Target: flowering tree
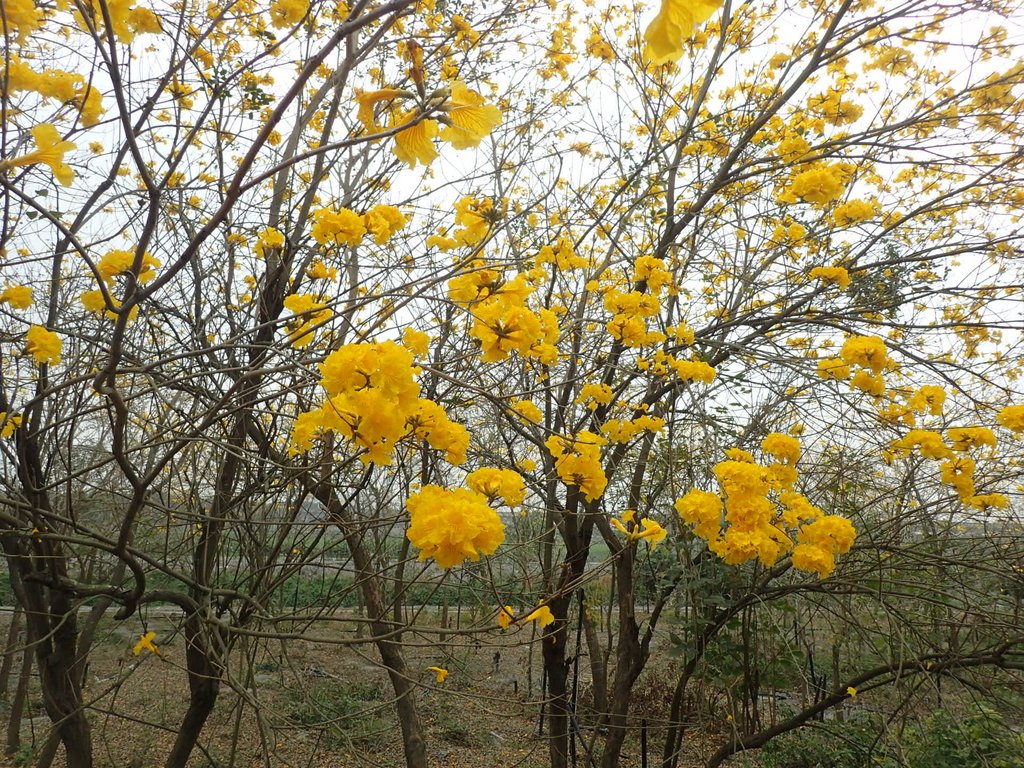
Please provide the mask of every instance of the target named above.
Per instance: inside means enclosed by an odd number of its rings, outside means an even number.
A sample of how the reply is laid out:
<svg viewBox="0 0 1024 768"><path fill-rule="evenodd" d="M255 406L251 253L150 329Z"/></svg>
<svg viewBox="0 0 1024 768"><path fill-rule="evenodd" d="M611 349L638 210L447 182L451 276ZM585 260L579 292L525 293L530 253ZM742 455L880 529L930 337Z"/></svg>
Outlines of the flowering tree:
<svg viewBox="0 0 1024 768"><path fill-rule="evenodd" d="M568 648L573 605L602 567L615 574L613 665L601 671L602 766L618 765L632 696L664 614L680 592L700 611L696 574L718 560L740 573L734 598L701 614L674 703L716 633L756 602L845 589L843 556L855 565L876 500L863 493L847 505L825 483L835 450L853 452L887 500L910 487L928 509L992 520L1009 512L1024 405L1019 404L1019 194L1020 65L1006 65L1008 32L982 16L992 3L937 7L912 0L886 10L865 2L742 5L667 0L653 17L638 7L577 10L513 4L241 2L220 6L78 2L53 8L22 0L5 4L1 181L4 191L0 427L4 460L3 548L40 672L44 699L72 767L93 765L82 677L95 629L110 606L122 621L150 602L179 607L191 698L166 765L186 765L244 638L275 638L272 594L311 555L294 541L308 506L345 541L375 647L394 687L408 766L426 766L426 742L402 642L401 585L409 556L448 570L501 552L515 509L523 507L541 564L537 601L516 605L514 583L493 583L496 628L541 625L552 766L566 766L575 743ZM370 533L395 527L406 532L397 561L385 562ZM752 721L711 762L776 735ZM116 522L111 527L81 510L103 485ZM664 764L678 759L679 707L665 737ZM99 553L104 572L74 570L83 552ZM649 611L636 603L642 582L656 586ZM595 534L612 556L595 565ZM853 684L822 699L833 707ZM179 588L153 588L155 573Z"/></svg>

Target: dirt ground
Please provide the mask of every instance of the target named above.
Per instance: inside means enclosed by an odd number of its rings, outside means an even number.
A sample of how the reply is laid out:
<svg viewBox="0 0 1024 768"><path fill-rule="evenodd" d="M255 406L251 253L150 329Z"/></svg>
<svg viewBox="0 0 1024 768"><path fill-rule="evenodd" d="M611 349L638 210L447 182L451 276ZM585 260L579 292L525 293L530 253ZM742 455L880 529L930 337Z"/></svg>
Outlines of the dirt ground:
<svg viewBox="0 0 1024 768"><path fill-rule="evenodd" d="M351 622L320 620L303 629L309 640L275 641L247 642L237 648L216 708L189 763L196 768L218 768L222 766L287 768L400 768L404 763L391 685L371 645L352 644ZM541 693L540 650L536 643L530 653L530 629L504 634L494 630L481 635L453 634L441 642L436 632L407 632L403 638L409 667L421 687L419 700L432 765L498 768L547 764L547 743L538 730ZM90 703L96 768L147 768L164 764L186 706L188 687L184 666L184 646L172 616L153 616L147 621L105 622L87 674L86 697ZM50 726L37 691L33 689L22 729L22 751L0 760L0 767L31 765L32 744L41 745ZM653 725L667 711L671 679L662 671L640 682L638 712ZM622 768L641 766L640 721L634 723L623 754ZM155 631L159 654L131 651L144 631ZM583 704L589 695L587 661L581 658L578 686ZM653 765L661 746L660 735L651 724L648 754ZM713 727L690 738L693 749L716 740ZM0 614L0 638L6 638L10 614ZM447 679L439 683L430 667L448 669ZM584 741L595 735L583 718L581 734ZM4 724L9 716L9 695L0 708ZM579 765L587 765L583 745L578 746ZM64 757L59 753L54 768L64 768ZM470 626L474 618L466 616L462 627ZM298 626L278 629L297 632ZM698 764L689 758L682 766Z"/></svg>

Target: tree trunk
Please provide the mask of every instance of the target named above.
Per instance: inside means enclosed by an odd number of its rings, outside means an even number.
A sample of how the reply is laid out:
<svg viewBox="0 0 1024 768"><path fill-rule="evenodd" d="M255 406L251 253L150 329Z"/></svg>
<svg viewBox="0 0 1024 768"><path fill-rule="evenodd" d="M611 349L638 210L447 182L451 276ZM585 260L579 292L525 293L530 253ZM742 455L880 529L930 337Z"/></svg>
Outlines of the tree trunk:
<svg viewBox="0 0 1024 768"><path fill-rule="evenodd" d="M16 605L12 615L2 663L0 663L0 698L6 699L10 681L11 672L18 654L16 648L21 645L19 638L21 631L23 613L20 605Z"/></svg>
<svg viewBox="0 0 1024 768"><path fill-rule="evenodd" d="M26 646L23 651L22 662L17 684L11 706L9 718L7 726L4 752L9 755L16 753L20 747L20 727L27 698L33 660L33 651Z"/></svg>
<svg viewBox="0 0 1024 768"><path fill-rule="evenodd" d="M551 631L544 635L542 642L544 666L547 682L547 696L550 768L568 768L569 722L568 681L569 664L566 658L568 631L567 614L571 597L561 597L549 603L549 607L556 618Z"/></svg>
<svg viewBox="0 0 1024 768"><path fill-rule="evenodd" d="M593 704L596 722L600 720L605 714L607 710L607 667L596 626L585 610L583 620L592 680Z"/></svg>
<svg viewBox="0 0 1024 768"><path fill-rule="evenodd" d="M186 659L190 692L188 708L179 728L178 735L165 763L165 768L184 768L198 741L201 731L215 706L219 692L223 668L215 659L212 652L202 634L201 618L195 614L187 618L185 629L186 647Z"/></svg>
<svg viewBox="0 0 1024 768"><path fill-rule="evenodd" d="M390 620L389 611L380 586L381 579L363 542L361 533L356 526L350 525L343 505L330 486L321 483L312 489L313 494L328 512L331 520L342 532L351 553L356 577L366 609L377 650L388 673L396 698L396 708L402 733L404 754L407 768L427 768L426 743L415 697L415 684L410 675L401 647L392 634L397 627Z"/></svg>
<svg viewBox="0 0 1024 768"><path fill-rule="evenodd" d="M618 554L615 562L619 616L615 671L607 720L608 733L601 756L601 768L617 768L627 731L629 706L632 689L647 660L647 651L641 644L635 615L634 562L634 546L628 546Z"/></svg>

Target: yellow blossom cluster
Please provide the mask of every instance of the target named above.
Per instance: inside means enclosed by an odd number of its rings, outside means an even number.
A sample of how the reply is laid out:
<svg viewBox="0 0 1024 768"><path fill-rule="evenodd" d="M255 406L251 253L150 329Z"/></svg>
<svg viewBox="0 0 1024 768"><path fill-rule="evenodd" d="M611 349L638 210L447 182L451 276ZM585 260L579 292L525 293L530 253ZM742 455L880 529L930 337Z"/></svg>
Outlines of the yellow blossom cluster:
<svg viewBox="0 0 1024 768"><path fill-rule="evenodd" d="M55 178L64 186L69 186L74 178L74 173L70 166L64 162L64 156L67 152L75 149L76 145L72 142L63 140L55 126L48 123L43 123L32 128L30 132L36 146L36 150L15 158L0 162L0 173L12 168L41 164L49 166Z"/></svg>
<svg viewBox="0 0 1024 768"><path fill-rule="evenodd" d="M31 307L33 303L33 290L30 286L12 285L5 288L0 294L0 304L8 304L12 309L22 310Z"/></svg>
<svg viewBox="0 0 1024 768"><path fill-rule="evenodd" d="M922 413L926 411L932 416L941 416L946 398L946 392L941 386L931 385L923 385L907 401L908 408L917 413Z"/></svg>
<svg viewBox="0 0 1024 768"><path fill-rule="evenodd" d="M26 351L33 356L36 362L40 364L59 364L61 360L62 341L58 335L42 326L33 324L28 330L26 336Z"/></svg>
<svg viewBox="0 0 1024 768"><path fill-rule="evenodd" d="M822 578L827 577L835 568L835 556L849 551L856 539L856 532L849 520L841 516L825 515L801 526L798 533L798 542L792 552L793 566L801 570L817 572Z"/></svg>
<svg viewBox="0 0 1024 768"><path fill-rule="evenodd" d="M607 478L601 464L601 447L607 443L607 439L588 431L582 431L569 438L553 435L546 440L545 444L555 461L555 469L560 479L567 485L577 486L588 501L594 501L602 495L607 485Z"/></svg>
<svg viewBox="0 0 1024 768"><path fill-rule="evenodd" d="M885 393L885 382L882 373L890 363L885 342L880 337L862 336L851 336L844 342L838 358L828 358L818 362L818 375L823 379L844 380L849 379L852 387L879 398ZM856 372L851 371L855 367L859 368Z"/></svg>
<svg viewBox="0 0 1024 768"><path fill-rule="evenodd" d="M291 294L283 300L283 307L295 315L287 322L286 327L289 343L295 347L306 347L315 339L315 330L332 317L334 313L331 309L318 300L316 296L308 294Z"/></svg>
<svg viewBox="0 0 1024 768"><path fill-rule="evenodd" d="M389 130L401 128L394 136L393 152L400 161L414 168L419 162L427 166L439 155L433 141L438 138L449 143L456 149L474 148L503 121L501 111L494 105L485 104L483 97L464 83L456 80L447 87L438 89L429 95L427 111L406 110L397 105L398 100L418 98L415 93L401 89L387 88L369 92L356 92L358 118L368 133L376 133L385 129L378 121L376 110L379 105L386 105L390 118ZM422 52L414 55L422 64Z"/></svg>
<svg viewBox="0 0 1024 768"><path fill-rule="evenodd" d="M615 58L615 51L596 28L592 28L589 36L585 42L585 46L586 50L589 55L604 61L610 61Z"/></svg>
<svg viewBox="0 0 1024 768"><path fill-rule="evenodd" d="M315 259L305 271L306 276L312 280L328 280L333 281L337 279L338 272L337 268L327 266L321 259Z"/></svg>
<svg viewBox="0 0 1024 768"><path fill-rule="evenodd" d="M511 410L528 421L539 423L543 421L543 414L537 405L531 401L527 400L522 400L514 402L510 406Z"/></svg>
<svg viewBox="0 0 1024 768"><path fill-rule="evenodd" d="M565 80L569 78L568 66L575 61L574 52L576 48L573 41L576 33L571 14L567 16L559 22L552 31L544 65L537 70L540 77L546 80L556 75Z"/></svg>
<svg viewBox="0 0 1024 768"><path fill-rule="evenodd" d="M576 254L571 238L561 237L554 246L546 245L541 248L535 260L538 265L554 264L559 272L564 272L587 267L589 263L587 259Z"/></svg>
<svg viewBox="0 0 1024 768"><path fill-rule="evenodd" d="M308 0L275 0L270 7L270 16L272 25L276 28L283 28L292 26L302 20L308 12L309 8L309 4Z"/></svg>
<svg viewBox="0 0 1024 768"><path fill-rule="evenodd" d="M553 311L542 307L535 312L526 305L527 299L535 289L527 283L524 275L520 274L508 281L501 270L487 267L479 260L470 265L472 270L449 281L448 286L449 298L472 313L473 324L469 334L480 342L482 358L486 363L504 360L514 350L524 357L546 365L554 364L558 358L557 344L560 334L558 319Z"/></svg>
<svg viewBox="0 0 1024 768"><path fill-rule="evenodd" d="M802 453L797 438L779 433L770 433L763 442L761 448L775 460L769 465L761 465L746 451L731 448L714 470L722 494L695 489L676 500L675 507L683 521L693 526L694 534L708 541L708 547L728 564L739 564L756 558L769 567L787 554L792 553L794 567L816 572L823 578L834 570L836 555L849 551L855 539L854 527L846 518L825 514L793 489L797 476L795 465Z"/></svg>
<svg viewBox="0 0 1024 768"><path fill-rule="evenodd" d="M410 524L406 535L410 542L420 550L419 560L433 558L439 567L446 569L462 564L466 560L478 561L481 555L492 555L504 540L504 525L496 511L488 505L485 496L473 490L460 488L450 489L434 485L427 485L410 496L407 502Z"/></svg>
<svg viewBox="0 0 1024 768"><path fill-rule="evenodd" d="M360 459L364 462L390 466L397 443L405 438L421 440L434 449L445 452L447 460L455 464L463 462L469 442L469 432L461 425L450 420L442 407L432 400L420 398L420 387L414 378L420 369L415 367L412 352L396 342L387 341L379 343L346 344L328 355L321 365L321 385L329 396L321 407L298 414L292 432L292 453L310 451L315 437L326 432L335 433L362 451Z"/></svg>
<svg viewBox="0 0 1024 768"><path fill-rule="evenodd" d="M602 405L607 405L611 403L613 398L613 391L611 387L606 384L590 383L586 383L581 389L577 399L577 403L584 404L590 410L595 410Z"/></svg>
<svg viewBox="0 0 1024 768"><path fill-rule="evenodd" d="M664 341L666 337L662 332L648 330L647 319L658 315L661 309L661 303L656 295L639 291L624 292L613 288L606 292L604 298L605 309L613 315L606 327L612 338L631 348L636 348Z"/></svg>
<svg viewBox="0 0 1024 768"><path fill-rule="evenodd" d="M507 629L514 623L521 622L525 623L532 621L537 623L537 625L543 628L553 623L555 619L553 613L547 605L541 605L520 619L515 619L515 611L512 605L505 605L498 611L497 622L503 631Z"/></svg>
<svg viewBox="0 0 1024 768"><path fill-rule="evenodd" d="M666 422L662 418L643 415L633 420L615 419L610 419L604 422L601 427L601 432L611 443L622 444L628 443L644 431L657 432L664 428Z"/></svg>
<svg viewBox="0 0 1024 768"><path fill-rule="evenodd" d="M7 29L16 33L19 44L24 44L30 34L41 26L43 14L36 6L34 0L5 0L4 7L4 23Z"/></svg>
<svg viewBox="0 0 1024 768"><path fill-rule="evenodd" d="M102 96L94 84L89 84L81 74L55 69L47 69L38 73L17 56L12 54L7 62L6 89L9 94L26 91L36 93L46 99L52 99L62 104L70 104L79 110L83 126L90 127L98 122L103 113Z"/></svg>
<svg viewBox="0 0 1024 768"><path fill-rule="evenodd" d="M648 290L656 296L672 284L672 274L666 267L664 260L651 256L644 255L637 258L634 264L632 279L634 283L645 284Z"/></svg>
<svg viewBox="0 0 1024 768"><path fill-rule="evenodd" d="M484 496L492 503L500 499L508 506L513 507L521 505L525 497L525 486L522 476L516 471L509 469L485 467L471 472L466 479L466 485L471 489Z"/></svg>
<svg viewBox="0 0 1024 768"><path fill-rule="evenodd" d="M426 333L410 327L403 330L402 344L416 357L425 357L429 349L430 336Z"/></svg>
<svg viewBox="0 0 1024 768"><path fill-rule="evenodd" d="M853 176L853 167L850 163L840 162L835 164L815 163L808 167L800 166L794 172L787 186L779 196L780 202L791 203L801 201L812 204L816 207L823 208L840 197Z"/></svg>
<svg viewBox="0 0 1024 768"><path fill-rule="evenodd" d="M110 30L119 42L128 44L133 42L136 34L157 33L162 31L159 19L151 10L142 7L134 8L134 0L109 0L105 5L106 13L110 20ZM101 30L105 28L105 15L98 3L88 3L75 9L74 16L77 24L83 32L89 32L93 29ZM88 22L81 13L81 7L91 12Z"/></svg>
<svg viewBox="0 0 1024 768"><path fill-rule="evenodd" d="M282 248L285 243L285 235L273 227L266 227L258 234L256 243L253 247L255 254L261 259L265 258L268 250L276 250Z"/></svg>
<svg viewBox="0 0 1024 768"><path fill-rule="evenodd" d="M23 416L20 414L9 414L6 412L0 412L0 438L7 438L13 435L16 430L20 427L23 421Z"/></svg>
<svg viewBox="0 0 1024 768"><path fill-rule="evenodd" d="M140 283L145 283L151 280L155 275L155 270L161 266L161 262L147 252L143 254L137 271L132 271L136 260L136 251L112 250L102 257L96 266L98 274L109 285L113 285L115 277L127 274L134 274Z"/></svg>
<svg viewBox="0 0 1024 768"><path fill-rule="evenodd" d="M644 540L648 541L652 551L668 536L667 531L658 522L646 517L637 520L635 510L627 510L622 514L622 519L612 518L610 524L626 536L629 542Z"/></svg>
<svg viewBox="0 0 1024 768"><path fill-rule="evenodd" d="M91 313L104 317L114 322L120 315L118 311L122 306L122 302L108 292L106 299L102 290L84 291L80 296L80 300L84 308ZM128 321L134 321L138 313L138 304L132 306L128 317ZM109 307L107 301L108 297L110 302Z"/></svg>
<svg viewBox="0 0 1024 768"><path fill-rule="evenodd" d="M879 211L876 203L857 199L841 204L835 207L831 214L832 223L838 227L848 227L875 217Z"/></svg>
<svg viewBox="0 0 1024 768"><path fill-rule="evenodd" d="M682 55L685 42L690 38L697 26L708 20L722 4L722 0L663 0L659 13L644 32L645 45L643 56L646 63L657 65L675 61Z"/></svg>
<svg viewBox="0 0 1024 768"><path fill-rule="evenodd" d="M324 208L312 212L314 222L311 232L313 238L319 245L339 245L358 246L368 232L372 235L375 243L382 245L388 242L394 234L401 230L409 221L395 206L381 204L375 206L362 215L344 207L336 209Z"/></svg>
<svg viewBox="0 0 1024 768"><path fill-rule="evenodd" d="M967 453L983 447L996 448L997 439L992 430L986 427L962 427L947 429L945 440L939 432L921 429L911 429L902 437L892 442L886 454L888 459L909 455L915 448L923 458L939 461L940 481L954 489L962 502L967 505L978 509L1005 508L1010 500L1001 493L977 494L975 487L976 460Z"/></svg>
<svg viewBox="0 0 1024 768"><path fill-rule="evenodd" d="M827 92L811 97L808 102L809 108L827 122L834 125L846 125L854 122L861 117L864 111L863 107L855 103L847 94L846 90L838 88L830 88Z"/></svg>
<svg viewBox="0 0 1024 768"><path fill-rule="evenodd" d="M1024 405L1011 405L1003 408L996 417L999 424L1014 432L1015 434L1024 432Z"/></svg>
<svg viewBox="0 0 1024 768"><path fill-rule="evenodd" d="M449 233L445 231L427 238L426 243L427 247L436 247L443 251L447 251L462 247L475 247L485 240L492 225L499 215L499 210L492 199L464 196L454 204L456 229Z"/></svg>
<svg viewBox="0 0 1024 768"><path fill-rule="evenodd" d="M829 267L816 267L811 269L808 275L811 279L816 279L826 284L834 284L841 290L845 290L851 283L851 279L846 268L839 266L833 266Z"/></svg>

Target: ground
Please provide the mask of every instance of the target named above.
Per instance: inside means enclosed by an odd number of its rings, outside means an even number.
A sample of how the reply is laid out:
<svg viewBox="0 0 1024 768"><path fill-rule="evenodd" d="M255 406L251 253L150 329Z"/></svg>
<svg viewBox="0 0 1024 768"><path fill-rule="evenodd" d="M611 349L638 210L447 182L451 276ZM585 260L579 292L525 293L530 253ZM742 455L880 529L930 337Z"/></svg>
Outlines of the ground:
<svg viewBox="0 0 1024 768"><path fill-rule="evenodd" d="M345 643L354 639L348 624L325 617L311 623L305 632L313 641L289 641L286 655L280 641L239 647L234 654L229 686L224 688L190 765L199 768L234 766L301 766L305 768L398 768L404 764L391 687L371 645ZM409 666L421 684L420 703L432 765L490 767L545 765L547 744L538 732L541 683L539 647L530 645L531 629L505 634L495 630L482 635L472 634L405 633ZM146 768L161 764L170 748L187 701L183 640L175 633L173 616L156 614L147 621L105 622L88 674L86 695L91 704L96 768ZM27 765L31 746L44 740L49 724L35 690L22 728L23 752L0 760L0 766ZM666 710L671 689L663 672L641 681L638 708L653 723ZM641 766L640 722L634 724L624 753L623 768ZM159 654L132 652L135 643L145 631L155 631ZM590 694L586 659L582 659L579 680L582 701ZM451 619L455 629L486 621L469 614ZM447 679L439 684L429 666L448 669ZM661 743L653 733L649 741L652 765ZM0 615L0 637L6 637L10 613ZM707 741L713 734L697 732L696 741ZM584 722L583 737L588 740L594 733ZM419 618L437 626L437 616ZM63 768L62 754L53 766ZM580 746L580 765L587 764Z"/></svg>

